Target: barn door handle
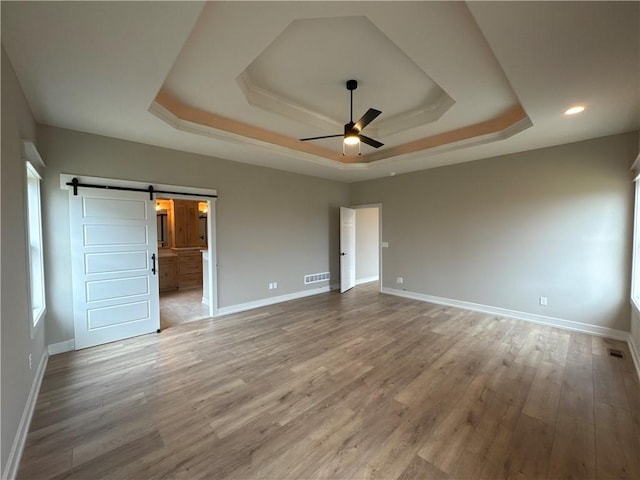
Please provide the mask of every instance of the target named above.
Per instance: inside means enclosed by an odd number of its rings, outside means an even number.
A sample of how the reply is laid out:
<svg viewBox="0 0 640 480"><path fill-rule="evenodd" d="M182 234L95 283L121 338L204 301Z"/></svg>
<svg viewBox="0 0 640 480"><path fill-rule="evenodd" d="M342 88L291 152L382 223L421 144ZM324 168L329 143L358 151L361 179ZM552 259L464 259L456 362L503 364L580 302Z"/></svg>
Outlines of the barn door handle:
<svg viewBox="0 0 640 480"><path fill-rule="evenodd" d="M155 276L156 272L156 255L155 253L151 255L152 263L152 272Z"/></svg>

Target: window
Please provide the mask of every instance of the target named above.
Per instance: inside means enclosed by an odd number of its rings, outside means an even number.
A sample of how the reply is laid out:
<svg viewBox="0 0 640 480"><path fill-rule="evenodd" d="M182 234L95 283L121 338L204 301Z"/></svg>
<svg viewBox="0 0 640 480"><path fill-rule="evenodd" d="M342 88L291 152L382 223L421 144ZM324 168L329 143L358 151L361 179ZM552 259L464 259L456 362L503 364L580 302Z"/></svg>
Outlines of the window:
<svg viewBox="0 0 640 480"><path fill-rule="evenodd" d="M634 225L632 261L631 299L636 308L640 313L640 174L634 179L635 185ZM632 171L637 173L638 171L637 167L640 166L640 153L632 167Z"/></svg>
<svg viewBox="0 0 640 480"><path fill-rule="evenodd" d="M40 176L32 164L28 160L26 163L27 187L28 234L29 267L30 281L30 294L32 314L32 324L35 327L43 316L45 312L44 264L43 262L42 224L41 217Z"/></svg>

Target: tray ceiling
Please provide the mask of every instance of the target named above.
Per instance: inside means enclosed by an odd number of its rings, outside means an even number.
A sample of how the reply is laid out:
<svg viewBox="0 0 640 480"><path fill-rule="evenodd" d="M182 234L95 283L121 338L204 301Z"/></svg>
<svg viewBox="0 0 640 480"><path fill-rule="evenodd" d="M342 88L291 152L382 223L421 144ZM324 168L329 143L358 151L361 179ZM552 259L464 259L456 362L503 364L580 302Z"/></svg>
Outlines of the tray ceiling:
<svg viewBox="0 0 640 480"><path fill-rule="evenodd" d="M628 131L639 128L638 88L640 64L639 3L633 2L312 2L2 2L2 41L38 122L297 172L347 181L355 181ZM360 83L354 94L354 120L371 107L384 112L363 133L386 144L378 150L362 144L362 156L351 150L344 156L341 138L300 143L299 138L341 133L349 118L349 94L344 83L352 77ZM586 103L585 113L568 120L561 112L573 103Z"/></svg>

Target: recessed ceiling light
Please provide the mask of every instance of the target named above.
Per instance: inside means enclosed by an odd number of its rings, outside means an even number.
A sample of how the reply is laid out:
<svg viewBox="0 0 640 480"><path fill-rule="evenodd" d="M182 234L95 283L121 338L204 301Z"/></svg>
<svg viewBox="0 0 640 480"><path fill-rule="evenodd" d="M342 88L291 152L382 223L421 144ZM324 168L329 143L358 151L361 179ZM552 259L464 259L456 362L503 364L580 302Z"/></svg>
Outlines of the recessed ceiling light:
<svg viewBox="0 0 640 480"><path fill-rule="evenodd" d="M564 113L564 115L574 115L583 112L585 109L585 107L581 105L577 105L567 109Z"/></svg>

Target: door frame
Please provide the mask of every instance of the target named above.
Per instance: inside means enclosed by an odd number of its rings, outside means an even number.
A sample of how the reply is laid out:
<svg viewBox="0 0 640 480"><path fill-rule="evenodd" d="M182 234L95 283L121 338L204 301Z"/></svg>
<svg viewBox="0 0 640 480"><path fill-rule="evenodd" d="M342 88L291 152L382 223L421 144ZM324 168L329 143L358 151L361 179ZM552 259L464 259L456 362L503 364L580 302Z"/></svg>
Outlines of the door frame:
<svg viewBox="0 0 640 480"><path fill-rule="evenodd" d="M161 198L180 199L190 200L208 203L207 222L207 229L208 243L207 247L209 259L208 272L202 273L208 275L209 287L209 316L216 317L218 310L217 256L216 216L215 211L217 198L211 198L212 195L217 196L217 190L213 189L179 185L153 183L154 190L177 191L190 195L182 195L178 193L168 194L155 194ZM67 185L73 178L77 178L81 183L106 184L112 186L147 189L151 183L138 181L68 174L62 173L60 177L60 189L65 190L73 190L71 186Z"/></svg>
<svg viewBox="0 0 640 480"><path fill-rule="evenodd" d="M382 293L383 267L383 250L385 242L383 240L382 213L382 203L373 203L367 204L353 205L348 207L354 209L378 208L378 278L378 291ZM356 257L357 255L357 245L356 247ZM357 219L356 221L356 229L357 227Z"/></svg>
<svg viewBox="0 0 640 480"><path fill-rule="evenodd" d="M340 250L340 293L342 294L350 290L356 286L356 269L357 265L356 258L356 210L350 207L346 207L340 206Z"/></svg>

